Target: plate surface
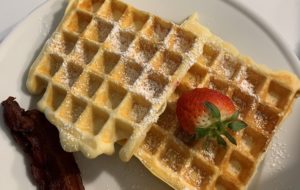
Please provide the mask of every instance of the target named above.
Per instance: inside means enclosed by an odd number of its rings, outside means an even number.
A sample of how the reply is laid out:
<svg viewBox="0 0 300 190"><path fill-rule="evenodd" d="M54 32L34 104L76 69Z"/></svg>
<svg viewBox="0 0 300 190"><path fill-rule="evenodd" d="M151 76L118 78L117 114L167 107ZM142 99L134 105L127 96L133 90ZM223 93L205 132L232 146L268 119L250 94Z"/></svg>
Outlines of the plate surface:
<svg viewBox="0 0 300 190"><path fill-rule="evenodd" d="M209 0L163 0L125 0L139 8L176 22L180 22L195 11L199 13L201 22L226 41L230 41L244 54L251 56L256 62L265 64L273 69L282 69L300 73L300 66L296 58L267 26L243 7L231 1ZM6 99L9 95L17 97L18 102L25 108L35 108L37 97L31 98L26 89L25 84L28 68L39 52L44 42L56 27L63 14L66 3L60 0L49 0L48 2L36 10L21 23L15 29L0 46L0 62L1 66L0 75L0 101ZM299 133L300 135L299 119L296 114L300 112L300 102L298 99L291 114L287 120L283 122L282 126L276 135L251 185L250 189L256 189L291 190L300 187L300 182L297 178L300 174L300 150L298 146L300 142ZM134 158L128 163L122 163L118 158L117 154L113 156L102 156L93 160L89 160L76 152L76 158L80 167L86 189L125 189L170 189L169 187L153 176ZM9 132L4 126L2 115L2 109L0 109L0 161L0 184L3 189L17 190L35 189L25 164L27 161L20 150L11 139Z"/></svg>

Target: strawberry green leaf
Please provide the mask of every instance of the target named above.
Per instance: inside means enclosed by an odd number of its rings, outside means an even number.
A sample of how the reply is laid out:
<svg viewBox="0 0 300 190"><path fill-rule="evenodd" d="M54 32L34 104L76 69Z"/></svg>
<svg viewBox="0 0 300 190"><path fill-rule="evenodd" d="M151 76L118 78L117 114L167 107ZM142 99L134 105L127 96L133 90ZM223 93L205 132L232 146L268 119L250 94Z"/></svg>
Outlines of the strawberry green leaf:
<svg viewBox="0 0 300 190"><path fill-rule="evenodd" d="M227 144L225 140L219 135L218 134L217 139L218 144L223 145L221 146L226 146Z"/></svg>
<svg viewBox="0 0 300 190"><path fill-rule="evenodd" d="M234 121L232 121L232 122L228 124L228 127L234 131L238 131L247 127L247 124L245 122L238 120Z"/></svg>
<svg viewBox="0 0 300 190"><path fill-rule="evenodd" d="M213 104L209 102L204 102L204 106L209 110L212 115L212 117L216 119L220 119L221 115L219 110L218 107L217 107Z"/></svg>
<svg viewBox="0 0 300 190"><path fill-rule="evenodd" d="M239 112L237 111L232 115L231 116L229 119L230 120L237 120L239 115Z"/></svg>
<svg viewBox="0 0 300 190"><path fill-rule="evenodd" d="M225 136L232 144L237 145L237 143L235 139L229 132L225 131L224 134Z"/></svg>
<svg viewBox="0 0 300 190"><path fill-rule="evenodd" d="M224 125L221 121L217 121L216 123L211 126L215 125L218 132L219 131L221 133L225 130Z"/></svg>
<svg viewBox="0 0 300 190"><path fill-rule="evenodd" d="M236 120L238 120L239 112L237 111L229 117L224 121L222 122L225 127L228 127L228 124Z"/></svg>
<svg viewBox="0 0 300 190"><path fill-rule="evenodd" d="M198 128L200 127L196 128L196 136L197 140L198 138L202 138L208 135L209 131L209 128Z"/></svg>

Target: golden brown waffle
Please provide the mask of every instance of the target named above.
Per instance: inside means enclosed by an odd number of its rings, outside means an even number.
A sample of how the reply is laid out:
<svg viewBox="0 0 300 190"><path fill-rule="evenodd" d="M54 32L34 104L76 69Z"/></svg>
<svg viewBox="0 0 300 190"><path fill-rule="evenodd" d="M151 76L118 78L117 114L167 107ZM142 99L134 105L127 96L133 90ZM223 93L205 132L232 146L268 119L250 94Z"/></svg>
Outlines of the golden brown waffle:
<svg viewBox="0 0 300 190"><path fill-rule="evenodd" d="M255 63L250 59L240 55L238 51L231 46L212 34L204 27L199 24L195 15L182 24L184 28L193 32L197 35L201 36L204 41L204 46L203 53L185 76L168 102L166 109L159 118L158 122L152 126L144 142L135 155L152 173L176 189L203 189L236 190L246 188L255 172L272 138L280 123L287 115L290 111L292 104L299 93L300 85L299 79L291 73L285 72L273 72L266 68ZM237 146L227 143L229 146L225 149L215 144L211 144L206 149L202 141L191 144L185 135L181 132L177 122L175 110L178 97L184 92L197 87L209 87L220 91L232 98L241 114L241 119L245 121L248 125L246 129L235 134L234 135L237 140Z"/></svg>
<svg viewBox="0 0 300 190"><path fill-rule="evenodd" d="M121 160L129 160L135 150L143 141L147 132L166 106L166 100L174 91L177 84L202 52L202 42L192 33L183 29L177 25L150 14L138 10L117 0L72 0L69 5L62 21L52 36L45 45L39 56L33 64L28 75L27 86L29 91L34 94L44 94L38 105L39 109L44 112L50 122L57 126L60 132L60 137L63 148L68 151L81 151L88 157L92 158L102 153L109 154L114 153L114 142L123 139L128 139L120 152Z"/></svg>

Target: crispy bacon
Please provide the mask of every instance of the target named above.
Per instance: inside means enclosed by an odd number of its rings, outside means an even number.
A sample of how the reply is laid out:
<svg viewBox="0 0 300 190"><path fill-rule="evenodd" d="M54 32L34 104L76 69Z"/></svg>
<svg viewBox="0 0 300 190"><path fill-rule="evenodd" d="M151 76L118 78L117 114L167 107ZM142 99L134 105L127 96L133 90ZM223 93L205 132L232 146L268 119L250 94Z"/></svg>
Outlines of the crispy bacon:
<svg viewBox="0 0 300 190"><path fill-rule="evenodd" d="M57 129L50 123L48 121L42 113L36 110L32 110L26 111L20 107L13 97L9 97L8 99L2 102L5 122L16 142L20 145L30 158L31 164L31 172L35 180L37 185L40 190L83 190L84 188L80 174L80 172L72 153L68 153L63 150L59 142L58 133Z"/></svg>

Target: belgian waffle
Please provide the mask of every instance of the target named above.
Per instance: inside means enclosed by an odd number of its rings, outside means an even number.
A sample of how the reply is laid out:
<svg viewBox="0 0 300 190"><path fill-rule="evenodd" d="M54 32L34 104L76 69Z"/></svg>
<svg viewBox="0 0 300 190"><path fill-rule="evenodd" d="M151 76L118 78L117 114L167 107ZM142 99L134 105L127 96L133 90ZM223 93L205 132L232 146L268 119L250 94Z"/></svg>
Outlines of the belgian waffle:
<svg viewBox="0 0 300 190"><path fill-rule="evenodd" d="M214 35L206 28L198 23L197 17L194 15L183 24L183 28L191 31L196 35L202 36L204 40L203 54L199 57L197 61L189 70L177 88L172 96L168 101L166 109L160 116L157 123L152 126L143 143L135 155L152 173L176 189L205 189L232 190L245 189L249 183L271 140L281 121L287 116L296 97L299 95L300 83L298 78L292 74L287 72L273 72L263 66L258 65L249 58L243 56L231 45L223 41ZM223 148L212 142L206 149L202 141L192 144L188 143L187 137L181 132L177 122L175 110L178 97L184 92L197 87L207 87L218 90L231 97L241 114L240 116L249 126L244 130L233 134L237 140L237 146L233 145L228 142L227 148Z"/></svg>
<svg viewBox="0 0 300 190"><path fill-rule="evenodd" d="M38 108L45 113L47 119L59 129L61 142L64 149L68 151L81 151L88 157L92 158L104 153L111 155L114 151L114 143L119 140L128 139L120 151L120 158L125 161L129 160L137 148L143 141L152 124L156 122L158 117L165 108L166 100L174 91L176 86L202 52L202 41L194 34L173 23L164 20L156 16L138 10L122 2L115 0L74 0L69 3L63 19L31 67L28 77L27 84L28 90L33 94L44 94L38 104Z"/></svg>

